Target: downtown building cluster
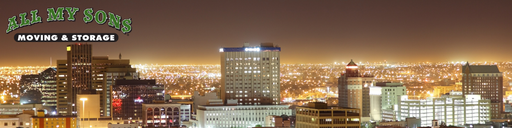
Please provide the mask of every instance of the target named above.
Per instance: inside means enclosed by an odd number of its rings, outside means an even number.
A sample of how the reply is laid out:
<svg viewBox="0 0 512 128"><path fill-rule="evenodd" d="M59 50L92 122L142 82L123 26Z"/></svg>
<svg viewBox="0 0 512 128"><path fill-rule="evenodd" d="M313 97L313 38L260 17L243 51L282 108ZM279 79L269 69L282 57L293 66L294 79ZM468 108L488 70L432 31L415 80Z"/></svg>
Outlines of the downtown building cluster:
<svg viewBox="0 0 512 128"><path fill-rule="evenodd" d="M467 62L462 68L462 91L452 91L439 97L431 97L422 100L414 99L409 99L410 96L406 95L406 88L400 83L376 83L375 86L370 87L370 96L371 122L380 122L381 125L390 126L415 127L434 127L444 124L445 126L476 127L505 127L501 121L507 121L502 119L506 113L503 112L503 87L502 74L496 65L470 65ZM397 121L403 123L394 123Z"/></svg>
<svg viewBox="0 0 512 128"><path fill-rule="evenodd" d="M281 103L283 99L280 94L281 76L281 48L271 43L263 43L259 46L225 47L219 49L220 55L221 87L212 92L201 95L195 92L191 100L172 99L165 87L153 79L142 79L127 59L112 59L107 56L92 56L92 45L78 43L66 46L67 60L57 60L57 67L48 69L38 74L21 76L22 104L7 110L15 110L8 114L17 116L9 116L10 122L0 122L0 126L43 128L49 127L70 128L84 127L163 128L173 127L202 128L226 128L271 127L286 128L290 127L305 128L351 128L370 127L376 123L399 122L398 126L412 128L430 126L436 126L440 123L456 126L476 125L483 124L500 117L503 110L502 75L496 66L466 65L462 67L462 92L451 92L438 98L430 98L423 100L408 99L406 87L402 83L376 82L374 75L359 72L359 66L351 60L338 79L338 104L333 106L318 102L310 102L303 106L292 106ZM0 110L6 110L3 105Z"/></svg>
<svg viewBox="0 0 512 128"><path fill-rule="evenodd" d="M77 43L66 46L67 60L57 60L57 67L48 69L37 75L30 75L24 76L20 83L23 83L24 90L30 93L24 93L23 97L22 104L16 105L18 109L7 109L10 110L16 110L17 114L23 113L28 114L33 116L32 121L38 123L30 123L30 127L37 128L46 128L50 127L54 128L99 127L126 127L130 128L149 127L180 127L182 123L190 119L191 104L185 103L181 104L166 102L164 86L156 83L156 80L150 79L141 79L135 68L132 68L128 59L122 59L119 53L119 59L111 59L106 56L92 56L92 44L85 44ZM55 121L64 120L69 122L70 118L72 123L63 124ZM31 95L30 91L38 92L43 95ZM33 107L19 108L25 105L34 105ZM41 99L42 103L37 101L32 99ZM4 126L18 126L9 124ZM54 98L50 100L45 100L48 98ZM8 106L0 106L3 108Z"/></svg>

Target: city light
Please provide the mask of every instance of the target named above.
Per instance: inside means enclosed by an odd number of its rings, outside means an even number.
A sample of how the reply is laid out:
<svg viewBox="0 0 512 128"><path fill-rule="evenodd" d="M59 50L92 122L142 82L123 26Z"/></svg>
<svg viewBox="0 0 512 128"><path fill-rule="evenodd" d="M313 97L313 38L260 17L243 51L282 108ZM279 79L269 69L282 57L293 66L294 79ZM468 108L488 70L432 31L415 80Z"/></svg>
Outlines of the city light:
<svg viewBox="0 0 512 128"><path fill-rule="evenodd" d="M256 48L245 48L245 51L255 51L259 52L260 50L260 48L258 47Z"/></svg>

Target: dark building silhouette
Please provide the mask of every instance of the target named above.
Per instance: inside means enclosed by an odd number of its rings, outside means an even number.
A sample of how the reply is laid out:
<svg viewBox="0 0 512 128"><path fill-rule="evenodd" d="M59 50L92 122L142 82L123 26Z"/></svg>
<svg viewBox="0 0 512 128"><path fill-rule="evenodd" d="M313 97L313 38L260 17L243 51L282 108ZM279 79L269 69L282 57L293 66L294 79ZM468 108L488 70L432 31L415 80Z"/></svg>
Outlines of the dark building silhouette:
<svg viewBox="0 0 512 128"><path fill-rule="evenodd" d="M40 84L40 78L39 74L30 74L26 75L22 75L19 82L20 90L22 97L24 93L29 90L34 90L36 85Z"/></svg>
<svg viewBox="0 0 512 128"><path fill-rule="evenodd" d="M38 74L22 75L20 81L20 87L22 91L21 94L21 98L20 96L21 103L42 103L44 107L45 106L49 107L53 109L52 111L55 111L57 98L57 92L56 94L57 89L56 76L57 73L56 68L49 68L45 70Z"/></svg>
<svg viewBox="0 0 512 128"><path fill-rule="evenodd" d="M119 79L115 81L115 85L112 85L112 110L111 114L113 119L142 119L143 113L142 104L150 104L158 102L164 102L164 86L156 84L155 80L125 80Z"/></svg>

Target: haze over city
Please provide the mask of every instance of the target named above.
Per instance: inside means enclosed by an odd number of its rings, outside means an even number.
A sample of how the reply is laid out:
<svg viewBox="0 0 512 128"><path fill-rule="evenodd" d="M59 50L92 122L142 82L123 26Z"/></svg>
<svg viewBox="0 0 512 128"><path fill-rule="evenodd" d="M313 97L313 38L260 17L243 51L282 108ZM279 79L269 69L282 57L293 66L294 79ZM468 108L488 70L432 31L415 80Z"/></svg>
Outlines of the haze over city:
<svg viewBox="0 0 512 128"><path fill-rule="evenodd" d="M111 12L133 20L131 33L126 35L106 25L86 24L81 21L45 22L17 29L9 34L0 34L0 41L3 47L0 51L0 66L26 66L49 65L50 56L54 60L65 59L65 46L71 43L58 42L54 43L28 43L16 42L12 39L15 33L97 33L102 32L117 33L120 37L119 41L114 43L93 43L95 56L108 55L115 59L120 53L134 64L220 64L218 51L219 47L239 47L248 42L255 46L262 42L272 42L282 47L282 63L322 63L347 62L352 59L358 62L410 62L483 61L509 61L511 52L512 40L512 1L482 1L474 0L440 1L436 0L426 1L313 1L301 0L296 1L164 1L142 2L134 4L130 2L96 1L41 1L27 2L21 6L4 6L20 4L13 1L1 1L1 22L6 30L8 19L21 13L37 9L43 21L47 18L46 8L69 7L78 7L81 11L75 16L78 20L83 18L83 10L89 8Z"/></svg>

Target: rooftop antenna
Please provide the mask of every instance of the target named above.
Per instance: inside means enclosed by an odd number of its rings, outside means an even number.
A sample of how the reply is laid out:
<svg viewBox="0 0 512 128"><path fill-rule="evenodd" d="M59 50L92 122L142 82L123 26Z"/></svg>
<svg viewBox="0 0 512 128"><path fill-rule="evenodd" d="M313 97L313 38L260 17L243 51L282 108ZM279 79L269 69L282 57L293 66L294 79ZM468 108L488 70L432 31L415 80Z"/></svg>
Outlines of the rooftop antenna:
<svg viewBox="0 0 512 128"><path fill-rule="evenodd" d="M122 57L121 53L119 53L119 59L123 58Z"/></svg>

